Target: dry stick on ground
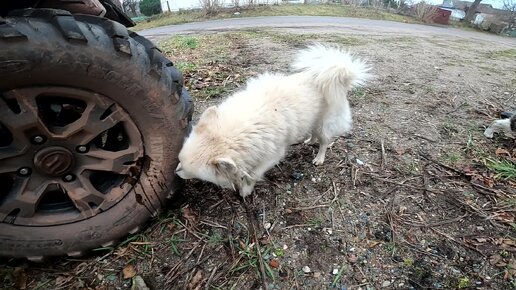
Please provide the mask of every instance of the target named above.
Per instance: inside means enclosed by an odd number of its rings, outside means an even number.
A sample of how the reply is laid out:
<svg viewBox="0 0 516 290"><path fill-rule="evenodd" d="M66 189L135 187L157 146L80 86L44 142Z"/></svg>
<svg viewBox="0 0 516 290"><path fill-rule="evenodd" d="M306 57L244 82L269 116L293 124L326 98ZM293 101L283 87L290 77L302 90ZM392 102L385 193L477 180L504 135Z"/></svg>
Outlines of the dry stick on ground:
<svg viewBox="0 0 516 290"><path fill-rule="evenodd" d="M486 257L483 253L476 248L469 245L463 242L459 241L452 237L433 228L431 228L431 230L444 237L462 246L472 250L476 252L482 256L482 257Z"/></svg>
<svg viewBox="0 0 516 290"><path fill-rule="evenodd" d="M197 243L184 258L183 258L173 267L165 274L165 284L171 284L175 279L177 273L183 264L182 261L187 261L194 251L196 249L199 247L199 243Z"/></svg>
<svg viewBox="0 0 516 290"><path fill-rule="evenodd" d="M410 221L403 219L399 219L400 222L404 224L409 226L416 227L427 228L436 227L449 224L454 223L463 219L471 216L472 214L467 213L463 215L455 218L454 218L439 222L426 224Z"/></svg>
<svg viewBox="0 0 516 290"><path fill-rule="evenodd" d="M205 290L209 290L215 274L219 267L220 268L225 262L225 261L215 266L211 272L209 277L208 278L204 288Z"/></svg>
<svg viewBox="0 0 516 290"><path fill-rule="evenodd" d="M467 182L480 193L494 199L495 203L496 201L496 197L502 196L507 197L509 197L509 195L502 191L489 188L477 183L476 183L472 181ZM417 153L422 157L444 168L454 172L458 174L462 177L467 178L467 174L463 171L449 166L432 158L427 154L421 152Z"/></svg>
<svg viewBox="0 0 516 290"><path fill-rule="evenodd" d="M306 227L310 226L310 224L294 224L296 225L292 225L281 228L281 230L284 230L293 228Z"/></svg>
<svg viewBox="0 0 516 290"><path fill-rule="evenodd" d="M228 235L228 240L229 242L232 259L234 259L236 251L234 247L233 240L233 225L235 224L235 220L238 213L236 209L230 201L228 201L228 200L224 194L220 194L221 197L230 207L232 214L230 225L231 226L227 229Z"/></svg>
<svg viewBox="0 0 516 290"><path fill-rule="evenodd" d="M373 173L363 172L361 173L369 176L373 178L383 182L388 183L399 185L404 187L416 190L425 190L425 189L420 187L414 186L399 182L386 179L383 178ZM442 191L430 189L426 190L429 192L431 192L437 194L442 194Z"/></svg>
<svg viewBox="0 0 516 290"><path fill-rule="evenodd" d="M320 204L322 205L317 205L305 207L300 207L292 208L289 210L295 211L310 210L314 209L323 208L331 206L331 204Z"/></svg>
<svg viewBox="0 0 516 290"><path fill-rule="evenodd" d="M424 197L428 202L429 198L428 194L429 186L429 175L427 167L428 167L429 163L426 163L423 167L423 174L422 174L424 189L425 189L423 193L424 193Z"/></svg>
<svg viewBox="0 0 516 290"><path fill-rule="evenodd" d="M264 263L261 252L261 248L259 244L259 240L256 233L255 221L251 212L245 200L241 199L240 201L246 212L249 225L249 229L254 240L258 258L259 262L259 267L262 285L262 290L266 290L268 289L266 279L266 275Z"/></svg>
<svg viewBox="0 0 516 290"><path fill-rule="evenodd" d="M395 234L394 229L393 220L395 216L394 211L394 203L396 196L396 190L392 190L392 198L389 205L389 210L386 215L388 220L391 232L391 242L394 243L395 243Z"/></svg>
<svg viewBox="0 0 516 290"><path fill-rule="evenodd" d="M384 141L385 140L381 139L381 170L384 170L386 163L386 155L385 150Z"/></svg>
<svg viewBox="0 0 516 290"><path fill-rule="evenodd" d="M169 279L168 278L166 284L170 284L173 282L177 279L181 277L182 277L193 269L194 269L202 265L208 260L212 257L213 253L217 253L223 247L222 245L213 250L211 254L207 255L206 257L201 260L180 273L178 273ZM186 259L183 260L187 260L187 257Z"/></svg>
<svg viewBox="0 0 516 290"><path fill-rule="evenodd" d="M425 140L433 143L437 143L437 141L421 135L417 134L413 134L414 136Z"/></svg>
<svg viewBox="0 0 516 290"><path fill-rule="evenodd" d="M440 259L442 258L441 256L434 254L430 252L425 251L419 248L415 245L412 244L405 240L403 240L404 243L417 252Z"/></svg>

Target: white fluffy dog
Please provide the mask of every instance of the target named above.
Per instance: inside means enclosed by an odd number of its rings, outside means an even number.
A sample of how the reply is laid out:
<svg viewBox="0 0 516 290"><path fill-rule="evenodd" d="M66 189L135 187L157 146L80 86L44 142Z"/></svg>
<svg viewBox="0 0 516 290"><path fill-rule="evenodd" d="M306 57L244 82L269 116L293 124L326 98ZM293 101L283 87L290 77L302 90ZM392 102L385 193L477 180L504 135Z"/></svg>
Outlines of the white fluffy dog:
<svg viewBox="0 0 516 290"><path fill-rule="evenodd" d="M293 67L295 73L288 75L273 73L266 73L248 81L246 88L234 94L219 105L208 108L201 116L199 121L185 142L179 156L179 164L175 172L184 179L196 178L214 183L222 187L237 190L244 197L252 193L256 181L261 179L266 171L279 163L290 146L311 135L310 141L319 143L319 151L312 163L316 165L323 164L327 148L333 138L344 134L351 129L352 121L351 111L346 94L355 86L361 85L370 77L369 68L363 61L338 48L320 45L313 45L298 52Z"/></svg>

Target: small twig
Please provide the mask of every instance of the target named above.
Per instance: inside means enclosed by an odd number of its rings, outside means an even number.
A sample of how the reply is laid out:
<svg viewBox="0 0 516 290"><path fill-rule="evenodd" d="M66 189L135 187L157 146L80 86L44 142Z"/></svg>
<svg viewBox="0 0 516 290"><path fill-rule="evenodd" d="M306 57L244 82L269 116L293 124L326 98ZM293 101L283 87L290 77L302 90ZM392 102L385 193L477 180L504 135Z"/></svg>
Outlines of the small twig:
<svg viewBox="0 0 516 290"><path fill-rule="evenodd" d="M482 192L480 193L496 197L497 197L501 195L504 195L503 191L501 192L484 186L473 182L470 182L470 185L478 190L479 189L481 189Z"/></svg>
<svg viewBox="0 0 516 290"><path fill-rule="evenodd" d="M384 141L385 140L381 139L381 170L384 170L386 163L386 154L385 150Z"/></svg>
<svg viewBox="0 0 516 290"><path fill-rule="evenodd" d="M404 224L415 227L427 228L436 227L449 224L452 223L454 223L470 216L472 215L468 213L461 216L443 221L434 223L426 224L410 222L400 219L400 221Z"/></svg>
<svg viewBox="0 0 516 290"><path fill-rule="evenodd" d="M413 134L414 136L428 141L433 143L437 143L438 142L434 140L424 136L417 134Z"/></svg>
<svg viewBox="0 0 516 290"><path fill-rule="evenodd" d="M209 290L211 285L212 280L217 270L222 264L222 263L214 267L210 274L209 278L208 278L204 288L205 290Z"/></svg>
<svg viewBox="0 0 516 290"><path fill-rule="evenodd" d="M315 205L313 206L301 207L292 208L289 210L295 211L310 210L314 209L323 208L331 206L331 204L323 204L319 205Z"/></svg>
<svg viewBox="0 0 516 290"><path fill-rule="evenodd" d="M427 168L429 164L428 163L424 165L423 170L422 179L423 177L424 192L424 196L427 201L428 201L429 197L428 198L429 180L429 175L428 170Z"/></svg>
<svg viewBox="0 0 516 290"><path fill-rule="evenodd" d="M431 230L444 237L445 237L451 241L452 241L458 244L474 251L481 255L482 257L486 257L483 253L476 248L469 245L463 242L459 241L452 237L433 228L431 228Z"/></svg>
<svg viewBox="0 0 516 290"><path fill-rule="evenodd" d="M256 233L255 223L253 217L253 216L245 200L241 199L240 201L246 212L249 225L249 229L254 240L258 258L259 262L259 267L262 285L262 290L267 290L268 288L266 279L266 275L264 261L261 253L261 249L259 243L260 243Z"/></svg>
<svg viewBox="0 0 516 290"><path fill-rule="evenodd" d="M292 225L281 228L281 230L284 230L293 228L306 227L311 225L309 224L294 224L296 225Z"/></svg>
<svg viewBox="0 0 516 290"><path fill-rule="evenodd" d="M225 229L227 230L228 229L227 227L213 222L210 222L202 220L201 219L200 224L202 224L213 227Z"/></svg>
<svg viewBox="0 0 516 290"><path fill-rule="evenodd" d="M369 282L365 282L367 283L357 284L349 286L349 289L353 289L368 285L371 283Z"/></svg>
<svg viewBox="0 0 516 290"><path fill-rule="evenodd" d="M416 251L423 254L435 257L439 259L443 258L442 257L438 255L434 254L430 252L425 252L427 251L422 250L418 247L417 246L412 244L405 240L403 240L403 242Z"/></svg>
<svg viewBox="0 0 516 290"><path fill-rule="evenodd" d="M201 251L197 259L196 263L200 263L199 262L201 259L204 253L204 250L206 246L206 244L203 244L202 249L201 247Z"/></svg>
<svg viewBox="0 0 516 290"><path fill-rule="evenodd" d="M387 214L387 217L388 219L391 232L391 242L395 243L395 236L393 220L394 212L394 203L396 196L396 190L393 190L392 193L393 193L392 198L390 202L389 211Z"/></svg>
<svg viewBox="0 0 516 290"><path fill-rule="evenodd" d="M404 187L416 190L426 190L423 188L406 184L395 181L390 180L386 179L380 177L375 174L364 172L362 173L365 174L371 177L383 182L388 183L399 185ZM428 192L431 192L436 194L440 194L443 192L441 191L431 189L427 189Z"/></svg>
<svg viewBox="0 0 516 290"><path fill-rule="evenodd" d="M417 153L422 157L442 167L459 174L463 176L466 176L464 172L455 168L449 166L432 158L427 154L421 152Z"/></svg>

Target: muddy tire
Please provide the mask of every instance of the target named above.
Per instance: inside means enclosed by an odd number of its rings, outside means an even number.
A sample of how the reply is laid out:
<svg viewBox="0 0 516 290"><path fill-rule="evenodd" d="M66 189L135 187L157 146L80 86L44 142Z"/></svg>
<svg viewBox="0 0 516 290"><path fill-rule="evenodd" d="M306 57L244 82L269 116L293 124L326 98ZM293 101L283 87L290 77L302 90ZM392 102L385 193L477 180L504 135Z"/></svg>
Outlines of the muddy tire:
<svg viewBox="0 0 516 290"><path fill-rule="evenodd" d="M179 188L174 172L178 154L191 119L192 107L190 98L182 86L182 76L152 43L118 23L102 18L84 15L72 15L66 11L47 9L27 9L14 11L0 22L0 256L23 257L33 260L40 260L44 257L61 255L78 256L93 248L110 245L129 233L137 232L145 221L159 212L168 197Z"/></svg>

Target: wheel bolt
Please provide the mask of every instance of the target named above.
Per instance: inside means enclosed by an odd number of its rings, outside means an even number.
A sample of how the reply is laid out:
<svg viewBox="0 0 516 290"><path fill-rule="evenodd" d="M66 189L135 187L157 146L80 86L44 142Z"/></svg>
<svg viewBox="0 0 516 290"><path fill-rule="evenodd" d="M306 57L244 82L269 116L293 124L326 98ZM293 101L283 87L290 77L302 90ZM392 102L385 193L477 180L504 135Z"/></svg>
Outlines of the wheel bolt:
<svg viewBox="0 0 516 290"><path fill-rule="evenodd" d="M76 150L80 153L86 153L88 150L88 146L84 145L81 145L77 147Z"/></svg>
<svg viewBox="0 0 516 290"><path fill-rule="evenodd" d="M70 174L68 174L63 177L64 181L70 182L74 180L75 176L74 178L74 175Z"/></svg>
<svg viewBox="0 0 516 290"><path fill-rule="evenodd" d="M34 136L33 139L32 139L35 144L40 144L44 143L45 139L43 136L37 135L38 136Z"/></svg>
<svg viewBox="0 0 516 290"><path fill-rule="evenodd" d="M27 167L23 167L18 170L18 174L21 176L26 176L30 175L31 171L31 169Z"/></svg>

